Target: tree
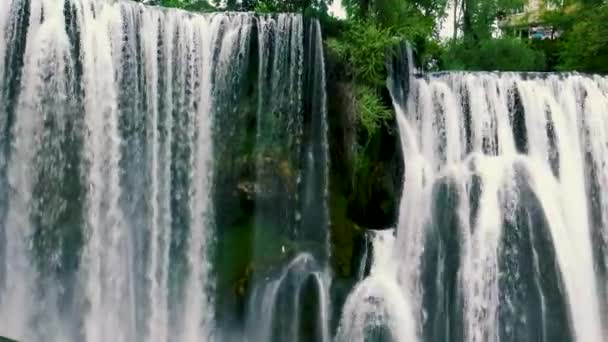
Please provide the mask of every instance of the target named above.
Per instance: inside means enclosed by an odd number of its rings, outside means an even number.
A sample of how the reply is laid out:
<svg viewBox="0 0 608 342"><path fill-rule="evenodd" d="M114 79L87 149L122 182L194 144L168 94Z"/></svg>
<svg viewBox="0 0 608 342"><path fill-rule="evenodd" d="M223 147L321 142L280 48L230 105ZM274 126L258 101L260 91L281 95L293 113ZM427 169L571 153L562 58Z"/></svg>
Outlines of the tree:
<svg viewBox="0 0 608 342"><path fill-rule="evenodd" d="M455 20L461 20L461 23L455 24L455 28L461 28L464 40L471 40L477 43L483 40L491 39L498 20L502 18L507 13L512 13L516 9L522 8L525 0L461 0L459 4L461 17L455 17ZM458 5L458 0L455 1Z"/></svg>
<svg viewBox="0 0 608 342"><path fill-rule="evenodd" d="M213 0L216 7L222 10L235 11L247 11L268 12L272 13L279 12L284 12L301 13L311 8L316 10L323 9L327 10L327 5L331 4L331 0Z"/></svg>
<svg viewBox="0 0 608 342"><path fill-rule="evenodd" d="M342 3L346 10L350 19L365 20L373 20L387 28L393 28L397 29L403 26L410 26L411 21L423 21L430 23L430 27L434 27L439 18L443 17L445 13L446 0L343 0Z"/></svg>
<svg viewBox="0 0 608 342"><path fill-rule="evenodd" d="M445 51L441 59L442 69L453 70L473 70L492 71L496 70L505 71L541 71L545 69L545 57L543 53L532 48L524 40L513 38L501 38L497 39L485 39L475 46L475 48L471 48L471 42L463 40L454 40L448 43Z"/></svg>
<svg viewBox="0 0 608 342"><path fill-rule="evenodd" d="M588 72L593 72L608 73L608 4L597 6L593 5L582 11L579 15L571 30L565 33L565 40L561 57L561 69L566 70L576 70Z"/></svg>

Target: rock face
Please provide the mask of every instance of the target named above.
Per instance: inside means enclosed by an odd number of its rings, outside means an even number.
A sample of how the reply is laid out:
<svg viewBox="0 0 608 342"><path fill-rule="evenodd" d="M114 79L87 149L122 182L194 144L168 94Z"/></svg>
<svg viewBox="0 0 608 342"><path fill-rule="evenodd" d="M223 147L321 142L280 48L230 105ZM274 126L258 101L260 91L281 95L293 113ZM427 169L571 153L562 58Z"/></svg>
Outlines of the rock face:
<svg viewBox="0 0 608 342"><path fill-rule="evenodd" d="M315 275L327 265L328 244L327 171L327 154L325 88L320 28L315 20L289 15L257 16L243 55L238 57L242 68L226 81L233 91L230 97L217 103L214 125L214 160L216 172L213 181L214 220L217 228L215 269L217 277L216 296L217 318L226 327L240 326L249 337L249 329L263 335L272 330L261 327L274 325L274 317L262 317L255 311L262 307L255 302L259 299L273 302L284 289L273 291L273 284L289 277L281 275L298 255L305 255L313 261L305 263L307 267L298 270L297 282L304 282L301 272ZM281 318L286 322L297 318L290 318L288 313ZM266 325L258 324L257 319L265 319Z"/></svg>
<svg viewBox="0 0 608 342"><path fill-rule="evenodd" d="M363 242L362 233L367 229L385 229L395 222L402 175L403 167L395 121L391 120L388 124L381 127L380 131L368 141L362 141L355 99L355 83L349 79L347 67L341 64L336 56L333 56L330 49L325 49L326 55L328 110L331 167L330 182L330 198L332 257L335 271L338 276L350 278L358 265ZM387 91L382 100L392 108Z"/></svg>

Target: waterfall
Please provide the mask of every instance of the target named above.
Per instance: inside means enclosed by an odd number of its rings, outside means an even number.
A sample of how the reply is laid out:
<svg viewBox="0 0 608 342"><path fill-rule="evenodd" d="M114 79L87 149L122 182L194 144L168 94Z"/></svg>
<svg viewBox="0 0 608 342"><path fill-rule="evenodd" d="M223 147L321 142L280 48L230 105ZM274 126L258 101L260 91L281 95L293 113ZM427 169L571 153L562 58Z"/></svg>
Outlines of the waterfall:
<svg viewBox="0 0 608 342"><path fill-rule="evenodd" d="M330 278L328 261L329 253L329 229L327 201L328 193L328 151L325 102L325 75L320 25L316 22L312 25L304 25L302 18L280 15L277 17L259 21L258 30L261 41L272 40L260 44L260 98L268 101L259 101L256 144L258 151L256 182L258 187L255 212L256 226L256 248L254 256L260 264L267 264L269 259L281 260L278 266L256 274L246 330L247 340L263 342L278 341L330 341L329 324L329 296ZM309 315L302 314L313 299L317 300ZM279 27L280 34L270 35L270 29ZM277 76L266 78L262 76L272 70ZM275 167L276 159L281 160L278 175ZM298 247L298 240L308 246ZM282 56L288 56L288 65ZM289 113L305 113L294 116ZM296 87L288 89L285 84ZM272 239L279 244L269 243Z"/></svg>
<svg viewBox="0 0 608 342"><path fill-rule="evenodd" d="M407 341L414 341L416 337L414 316L410 310L409 298L402 292L395 276L395 260L391 257L395 250L395 242L394 229L371 233L372 258L373 260L369 275L355 286L343 307L343 312L336 337L336 341L382 341L386 340Z"/></svg>
<svg viewBox="0 0 608 342"><path fill-rule="evenodd" d="M393 101L404 160L403 190L395 229L366 233L361 267L351 280L332 281L328 199L329 158L324 56L320 23L295 14L214 13L200 14L148 6L126 0L5 0L0 9L0 335L24 341L248 341L252 342L359 341L608 341L608 77L578 74L488 73L422 73L414 67L412 50L401 47L390 62L388 86ZM334 307L350 281L355 283L343 307Z"/></svg>
<svg viewBox="0 0 608 342"><path fill-rule="evenodd" d="M282 241L289 241L290 260L280 267L300 281L301 296L313 294L318 298L318 327L324 341L329 341L329 289L327 218L327 138L323 60L319 22L294 15L260 16L250 13L193 14L182 11L150 7L128 1L78 0L12 0L0 6L0 230L0 334L23 341L221 341L229 325L216 316L221 313L219 279L228 271L221 267L222 247L219 238L235 227L227 218L234 214L226 204L239 187L237 181L253 167L256 175L251 191L256 215L256 237L275 232L266 220L272 212L285 228ZM299 331L302 310L295 310L290 320ZM254 277L260 288L266 288L261 271ZM267 200L282 200L280 211ZM252 130L255 139L239 140ZM276 184L277 171L282 183Z"/></svg>
<svg viewBox="0 0 608 342"><path fill-rule="evenodd" d="M605 341L607 337L606 266L606 177L608 110L608 77L575 74L439 73L417 77L404 65L411 55L390 66L389 88L393 96L404 157L405 173L396 236L388 264L394 264L386 281L379 282L373 273L359 284L351 294L344 309L338 337L351 341L355 322L369 327L386 326L388 340L407 341ZM359 306L404 297L408 315L386 309L373 310L375 320L360 314ZM402 327L408 327L410 336L403 338ZM409 323L412 316L417 324Z"/></svg>

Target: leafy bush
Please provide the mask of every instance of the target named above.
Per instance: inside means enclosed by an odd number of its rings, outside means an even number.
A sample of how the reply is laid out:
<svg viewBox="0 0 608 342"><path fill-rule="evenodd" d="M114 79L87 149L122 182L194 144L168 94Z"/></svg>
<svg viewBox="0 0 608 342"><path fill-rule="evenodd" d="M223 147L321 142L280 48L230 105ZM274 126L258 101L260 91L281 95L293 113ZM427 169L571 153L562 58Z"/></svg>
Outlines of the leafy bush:
<svg viewBox="0 0 608 342"><path fill-rule="evenodd" d="M356 88L355 98L357 103L357 109L359 116L359 121L366 133L368 137L372 136L389 120L393 117L392 111L383 103L381 98L374 89L363 85L361 85Z"/></svg>
<svg viewBox="0 0 608 342"><path fill-rule="evenodd" d="M545 58L545 71L552 72L557 71L560 60L560 54L562 50L563 43L563 39L546 39L542 40L536 39L530 41L530 46L535 50L540 51L544 54Z"/></svg>
<svg viewBox="0 0 608 342"><path fill-rule="evenodd" d="M577 70L587 72L593 72L608 73L608 4L584 11L574 25L571 31L566 34L564 43L562 46L561 63L560 68L564 70Z"/></svg>
<svg viewBox="0 0 608 342"><path fill-rule="evenodd" d="M383 86L386 78L385 70L386 54L389 47L395 43L392 30L382 28L369 22L361 21L354 21L346 30L340 38L329 38L326 45L346 64L352 78L359 83L363 82L373 86Z"/></svg>
<svg viewBox="0 0 608 342"><path fill-rule="evenodd" d="M301 13L310 10L317 12L326 13L328 4L332 1L322 0L249 0L256 12L261 13L297 12Z"/></svg>
<svg viewBox="0 0 608 342"><path fill-rule="evenodd" d="M448 43L442 56L441 61L443 68L447 70L469 70L492 71L545 71L545 57L543 53L532 48L525 42L521 40L513 38L486 39L478 43L474 43L467 41L453 41Z"/></svg>
<svg viewBox="0 0 608 342"><path fill-rule="evenodd" d="M189 11L200 12L209 12L214 11L217 9L206 0L153 0L148 2L148 4L161 6L165 7L178 8L184 9Z"/></svg>
<svg viewBox="0 0 608 342"><path fill-rule="evenodd" d="M391 119L393 115L391 110L383 102L380 93L386 83L386 55L390 49L396 42L392 30L382 28L372 23L361 21L356 21L350 25L340 37L328 39L327 46L345 65L350 77L356 84L354 98L360 126L366 135L366 139L370 139L378 130L384 122Z"/></svg>

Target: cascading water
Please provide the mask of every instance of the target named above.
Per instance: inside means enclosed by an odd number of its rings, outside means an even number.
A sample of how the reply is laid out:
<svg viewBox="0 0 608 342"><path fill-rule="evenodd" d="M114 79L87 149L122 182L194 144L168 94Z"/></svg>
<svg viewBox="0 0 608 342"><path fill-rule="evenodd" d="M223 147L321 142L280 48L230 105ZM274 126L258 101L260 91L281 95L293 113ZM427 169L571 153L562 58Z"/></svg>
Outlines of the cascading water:
<svg viewBox="0 0 608 342"><path fill-rule="evenodd" d="M278 20L259 20L258 33L263 41L271 39L274 43L262 43L259 55L261 59L260 75L266 75L268 67L278 71L278 77L261 78L259 88L261 101L258 107L256 147L258 151L256 182L258 187L255 212L256 229L254 258L261 264L268 264L269 259L280 259L279 265L255 275L246 331L247 339L260 342L281 341L329 341L329 278L328 263L329 249L327 200L327 137L325 98L325 80L320 25L307 25L307 35L302 18L278 16ZM272 27L277 27L279 34L270 35ZM280 160L278 176L274 164ZM295 116L290 113L305 113ZM295 86L288 88L284 84Z"/></svg>
<svg viewBox="0 0 608 342"><path fill-rule="evenodd" d="M329 268L328 153L324 59L319 23L296 15L198 14L148 7L127 1L81 0L6 0L0 11L0 335L31 341L331 341L331 275ZM575 74L451 73L413 77L412 63L391 63L389 85L396 109L405 168L399 219L395 230L370 233L357 283L344 304L335 337L337 341L608 341L608 296L608 78Z"/></svg>
<svg viewBox="0 0 608 342"><path fill-rule="evenodd" d="M216 298L215 236L224 233L227 213L221 198L234 169L223 169L226 156L230 156L235 130L251 126L248 120L238 120L239 104L255 102L256 142L246 141L246 146L255 145L255 207L260 219L255 231L264 232L270 198L284 200L283 218L291 244L314 240L321 248L303 248L287 270L307 288L311 276L318 293L322 339L328 341L327 208L327 164L323 60L319 23L295 15L259 16L250 13L196 15L181 11L153 8L126 1L78 0L13 0L0 6L0 243L0 334L26 341L192 341L222 340ZM273 187L266 177L271 169L281 175L287 188ZM258 81L259 91L252 96L248 87L250 78ZM289 321L301 325L298 309ZM280 143L278 151L271 150L271 143ZM264 288L261 272L257 284ZM236 165L237 174L247 167Z"/></svg>
<svg viewBox="0 0 608 342"><path fill-rule="evenodd" d="M368 276L357 284L344 305L343 312L336 337L336 341L382 341L386 340L409 341L416 340L415 322L410 308L409 299L404 294L395 277L396 261L393 257L395 240L394 230L371 232L371 257L373 261Z"/></svg>
<svg viewBox="0 0 608 342"><path fill-rule="evenodd" d="M405 171L398 224L389 262L383 258L385 280L379 281L374 271L354 289L345 306L337 338L342 341L377 340L357 323L371 329L379 326L388 331L379 341L604 341L608 339L606 289L608 282L606 275L606 201L608 109L608 78L573 74L460 73L431 74L416 78L403 62L411 59L411 54L400 63L392 64L389 85L395 105L404 157ZM387 298L405 298L398 311L386 306ZM360 312L361 305L371 308L368 316ZM403 327L410 329L404 336Z"/></svg>

